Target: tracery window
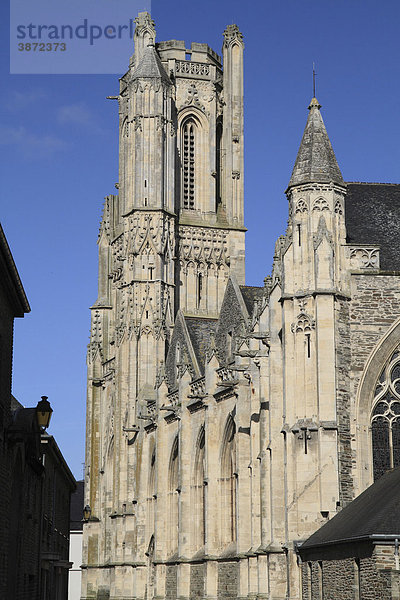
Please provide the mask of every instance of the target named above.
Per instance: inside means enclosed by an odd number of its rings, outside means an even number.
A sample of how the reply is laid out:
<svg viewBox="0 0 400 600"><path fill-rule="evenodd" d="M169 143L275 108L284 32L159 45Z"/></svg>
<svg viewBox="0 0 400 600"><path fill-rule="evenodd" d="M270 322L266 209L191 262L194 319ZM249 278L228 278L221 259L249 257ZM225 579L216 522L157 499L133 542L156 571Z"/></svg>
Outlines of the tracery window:
<svg viewBox="0 0 400 600"><path fill-rule="evenodd" d="M195 209L195 145L196 125L193 119L189 118L184 123L182 129L182 187L183 207L189 209Z"/></svg>
<svg viewBox="0 0 400 600"><path fill-rule="evenodd" d="M383 475L386 471L395 467L400 466L400 349L397 349L393 354L379 377L376 387L371 420L373 459L374 481Z"/></svg>

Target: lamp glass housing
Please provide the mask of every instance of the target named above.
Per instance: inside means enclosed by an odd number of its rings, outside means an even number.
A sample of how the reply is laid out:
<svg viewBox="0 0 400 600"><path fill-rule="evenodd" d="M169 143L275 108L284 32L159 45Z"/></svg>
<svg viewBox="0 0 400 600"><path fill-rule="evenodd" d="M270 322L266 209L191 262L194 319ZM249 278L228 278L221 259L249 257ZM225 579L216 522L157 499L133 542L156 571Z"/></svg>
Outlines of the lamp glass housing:
<svg viewBox="0 0 400 600"><path fill-rule="evenodd" d="M53 411L49 402L46 396L42 396L42 400L38 402L36 409L37 420L39 428L43 430L47 429L50 423L51 416Z"/></svg>
<svg viewBox="0 0 400 600"><path fill-rule="evenodd" d="M83 513L84 521L86 521L90 520L91 514L91 509L89 505L86 505L83 510Z"/></svg>

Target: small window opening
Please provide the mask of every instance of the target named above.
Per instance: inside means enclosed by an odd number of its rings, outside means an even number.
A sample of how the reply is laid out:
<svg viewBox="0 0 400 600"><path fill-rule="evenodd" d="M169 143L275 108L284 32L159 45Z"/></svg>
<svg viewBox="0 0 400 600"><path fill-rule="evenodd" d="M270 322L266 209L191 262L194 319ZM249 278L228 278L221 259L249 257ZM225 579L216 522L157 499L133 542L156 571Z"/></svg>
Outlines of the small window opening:
<svg viewBox="0 0 400 600"><path fill-rule="evenodd" d="M147 188L147 181L145 178L144 183L144 187Z"/></svg>
<svg viewBox="0 0 400 600"><path fill-rule="evenodd" d="M147 207L148 205L148 200L146 196L144 199L144 206Z"/></svg>
<svg viewBox="0 0 400 600"><path fill-rule="evenodd" d="M200 308L201 300L202 299L203 283L202 274L198 274L197 289L197 308Z"/></svg>
<svg viewBox="0 0 400 600"><path fill-rule="evenodd" d="M145 311L146 317L147 320L149 317L149 311L147 310Z"/></svg>
<svg viewBox="0 0 400 600"><path fill-rule="evenodd" d="M299 224L297 224L298 240L298 246L301 246L301 225Z"/></svg>
<svg viewBox="0 0 400 600"><path fill-rule="evenodd" d="M185 60L189 60L190 62L191 58L191 52L186 51L185 56Z"/></svg>
<svg viewBox="0 0 400 600"><path fill-rule="evenodd" d="M148 278L149 280L153 280L153 277L154 267L148 267Z"/></svg>
<svg viewBox="0 0 400 600"><path fill-rule="evenodd" d="M231 357L233 353L233 332L231 331L230 330L227 334L227 351L228 357Z"/></svg>
<svg viewBox="0 0 400 600"><path fill-rule="evenodd" d="M311 338L310 333L307 333L305 334L306 338L307 358L310 358L311 356Z"/></svg>

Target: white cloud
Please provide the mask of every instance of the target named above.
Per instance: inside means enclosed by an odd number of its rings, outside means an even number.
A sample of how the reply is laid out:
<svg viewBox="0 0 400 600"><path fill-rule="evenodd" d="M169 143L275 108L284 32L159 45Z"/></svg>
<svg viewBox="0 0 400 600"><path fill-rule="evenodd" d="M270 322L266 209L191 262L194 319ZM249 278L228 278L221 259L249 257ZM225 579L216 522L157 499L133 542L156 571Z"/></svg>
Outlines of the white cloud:
<svg viewBox="0 0 400 600"><path fill-rule="evenodd" d="M75 104L66 105L59 108L57 116L58 120L61 124L78 125L96 133L101 133L102 129L97 123L93 114L84 103L77 103Z"/></svg>
<svg viewBox="0 0 400 600"><path fill-rule="evenodd" d="M13 112L17 112L29 107L33 104L45 98L45 94L43 90L36 88L38 89L33 89L22 92L16 90L12 90L10 94L7 98L6 105L9 110Z"/></svg>
<svg viewBox="0 0 400 600"><path fill-rule="evenodd" d="M25 156L31 158L36 158L40 159L52 156L55 152L63 150L67 145L63 140L55 136L47 134L41 136L29 131L24 126L14 127L6 127L0 126L0 145L15 147Z"/></svg>

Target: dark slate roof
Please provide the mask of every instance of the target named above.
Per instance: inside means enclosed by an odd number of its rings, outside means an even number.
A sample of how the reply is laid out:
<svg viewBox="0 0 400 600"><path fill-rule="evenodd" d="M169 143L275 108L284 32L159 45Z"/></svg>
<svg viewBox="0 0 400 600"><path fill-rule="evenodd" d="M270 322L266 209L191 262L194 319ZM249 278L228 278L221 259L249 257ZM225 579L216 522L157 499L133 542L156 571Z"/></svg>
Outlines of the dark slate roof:
<svg viewBox="0 0 400 600"><path fill-rule="evenodd" d="M320 112L320 107L316 98L312 98L309 108L309 114L293 170L289 184L289 187L310 182L323 183L328 183L332 182L340 185L344 185L343 179L330 141Z"/></svg>
<svg viewBox="0 0 400 600"><path fill-rule="evenodd" d="M30 312L30 307L10 249L3 230L0 223L0 275L2 286L15 307L14 316L23 317L25 312L26 313Z"/></svg>
<svg viewBox="0 0 400 600"><path fill-rule="evenodd" d="M36 408L24 408L19 402L18 405L13 411L13 421L9 429L10 432L17 432L18 434L25 433L37 433L39 436L39 427L37 423Z"/></svg>
<svg viewBox="0 0 400 600"><path fill-rule="evenodd" d="M23 406L12 394L11 396L11 400L10 407L11 411L15 411L24 407Z"/></svg>
<svg viewBox="0 0 400 600"><path fill-rule="evenodd" d="M206 359L206 352L210 345L210 336L215 333L217 327L218 321L217 319L190 317L185 317L185 321L195 354L202 372L204 372L204 368Z"/></svg>
<svg viewBox="0 0 400 600"><path fill-rule="evenodd" d="M249 316L251 316L253 312L254 304L255 300L261 300L263 296L264 291L264 287L253 286L249 286L241 285L239 287L243 297Z"/></svg>
<svg viewBox="0 0 400 600"><path fill-rule="evenodd" d="M397 242L400 238L400 184L370 183L347 183L347 194L345 200L345 217L348 243L360 245L367 244L380 245L380 269L385 270L400 270L400 255Z"/></svg>
<svg viewBox="0 0 400 600"><path fill-rule="evenodd" d="M72 493L71 497L70 512L70 531L75 531L83 529L83 522L84 494L84 480L76 481L76 490Z"/></svg>
<svg viewBox="0 0 400 600"><path fill-rule="evenodd" d="M400 467L388 472L324 525L301 545L300 552L313 548L346 542L354 542L368 538L373 535L400 535Z"/></svg>
<svg viewBox="0 0 400 600"><path fill-rule="evenodd" d="M155 45L148 45L144 50L141 58L137 66L134 70L132 75L132 79L145 78L158 78L171 85L171 82L162 65L159 57L154 46Z"/></svg>

